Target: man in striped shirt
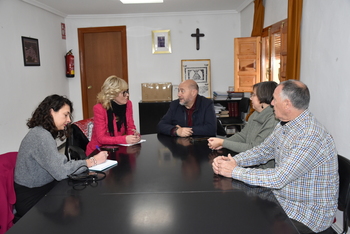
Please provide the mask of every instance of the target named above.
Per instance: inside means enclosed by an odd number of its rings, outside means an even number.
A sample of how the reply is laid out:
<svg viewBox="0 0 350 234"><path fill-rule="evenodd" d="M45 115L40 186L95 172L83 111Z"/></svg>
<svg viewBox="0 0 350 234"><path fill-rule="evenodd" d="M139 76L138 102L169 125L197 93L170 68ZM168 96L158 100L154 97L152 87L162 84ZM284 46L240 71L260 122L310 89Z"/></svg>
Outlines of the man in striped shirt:
<svg viewBox="0 0 350 234"><path fill-rule="evenodd" d="M220 156L214 159L212 166L215 173L245 182L247 184L271 188L277 199L287 214L301 233L327 233L334 219L337 208L337 203L339 182L337 153L333 138L308 109L310 95L307 86L299 81L289 80L282 83L275 89L272 103L276 118L281 120L269 137L266 138L264 142L250 150L241 153L233 157ZM264 169L250 168L246 167L265 163L274 158L276 163L275 168Z"/></svg>

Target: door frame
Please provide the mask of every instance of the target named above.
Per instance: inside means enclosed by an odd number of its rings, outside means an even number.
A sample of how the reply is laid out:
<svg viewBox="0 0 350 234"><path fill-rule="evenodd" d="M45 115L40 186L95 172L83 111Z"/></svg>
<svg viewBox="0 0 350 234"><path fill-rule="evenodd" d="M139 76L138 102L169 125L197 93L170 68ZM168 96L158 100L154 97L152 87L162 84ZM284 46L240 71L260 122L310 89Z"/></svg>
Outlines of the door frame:
<svg viewBox="0 0 350 234"><path fill-rule="evenodd" d="M87 84L86 73L84 64L85 64L85 54L84 47L85 49L84 38L84 33L93 33L116 32L121 32L122 49L121 47L122 53L122 65L123 79L128 82L128 75L127 52L127 43L126 30L126 26L111 26L109 27L98 27L82 28L78 28L78 34L79 54L80 62L81 86L82 100L83 118L85 119L89 118L88 109L88 105L87 101Z"/></svg>

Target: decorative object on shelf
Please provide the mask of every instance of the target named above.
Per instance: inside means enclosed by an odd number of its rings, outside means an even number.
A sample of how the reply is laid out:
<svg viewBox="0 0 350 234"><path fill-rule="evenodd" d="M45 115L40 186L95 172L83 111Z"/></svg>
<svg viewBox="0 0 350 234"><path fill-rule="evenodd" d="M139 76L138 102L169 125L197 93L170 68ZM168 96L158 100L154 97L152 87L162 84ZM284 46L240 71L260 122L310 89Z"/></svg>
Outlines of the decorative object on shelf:
<svg viewBox="0 0 350 234"><path fill-rule="evenodd" d="M172 52L171 48L170 31L171 30L155 30L153 31L152 32L152 53L155 54L171 53Z"/></svg>
<svg viewBox="0 0 350 234"><path fill-rule="evenodd" d="M196 50L199 50L200 48L200 37L204 37L206 35L202 33L200 33L200 29L198 27L196 30L196 33L191 34L191 37L196 37Z"/></svg>
<svg viewBox="0 0 350 234"><path fill-rule="evenodd" d="M216 100L239 100L244 97L244 93L238 92L234 92L226 91L228 92L213 91L213 99Z"/></svg>
<svg viewBox="0 0 350 234"><path fill-rule="evenodd" d="M22 36L22 47L23 51L24 65L27 66L40 66L40 59L39 48L38 39L33 38L25 37Z"/></svg>
<svg viewBox="0 0 350 234"><path fill-rule="evenodd" d="M190 79L196 81L199 87L199 94L208 98L211 98L211 80L210 63L210 59L200 59L196 60L181 60L182 77L182 81L184 81Z"/></svg>

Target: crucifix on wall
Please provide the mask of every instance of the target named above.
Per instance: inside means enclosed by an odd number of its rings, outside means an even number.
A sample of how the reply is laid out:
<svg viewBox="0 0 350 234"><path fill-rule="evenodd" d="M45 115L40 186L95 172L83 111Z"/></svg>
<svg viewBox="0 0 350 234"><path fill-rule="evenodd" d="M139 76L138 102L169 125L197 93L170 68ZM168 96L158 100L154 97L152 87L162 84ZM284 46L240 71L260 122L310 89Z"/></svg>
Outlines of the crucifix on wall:
<svg viewBox="0 0 350 234"><path fill-rule="evenodd" d="M199 50L200 46L200 37L204 37L206 35L202 33L201 34L199 28L197 28L196 31L196 33L191 34L191 37L196 37L196 49Z"/></svg>

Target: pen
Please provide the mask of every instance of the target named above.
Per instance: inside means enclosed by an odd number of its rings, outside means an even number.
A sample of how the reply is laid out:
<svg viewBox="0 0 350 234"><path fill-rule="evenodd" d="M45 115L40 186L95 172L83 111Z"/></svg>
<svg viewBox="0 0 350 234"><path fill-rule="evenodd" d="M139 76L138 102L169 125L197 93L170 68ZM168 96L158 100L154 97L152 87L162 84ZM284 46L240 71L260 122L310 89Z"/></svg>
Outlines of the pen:
<svg viewBox="0 0 350 234"><path fill-rule="evenodd" d="M100 147L97 145L96 144L96 149L99 151L101 151Z"/></svg>

